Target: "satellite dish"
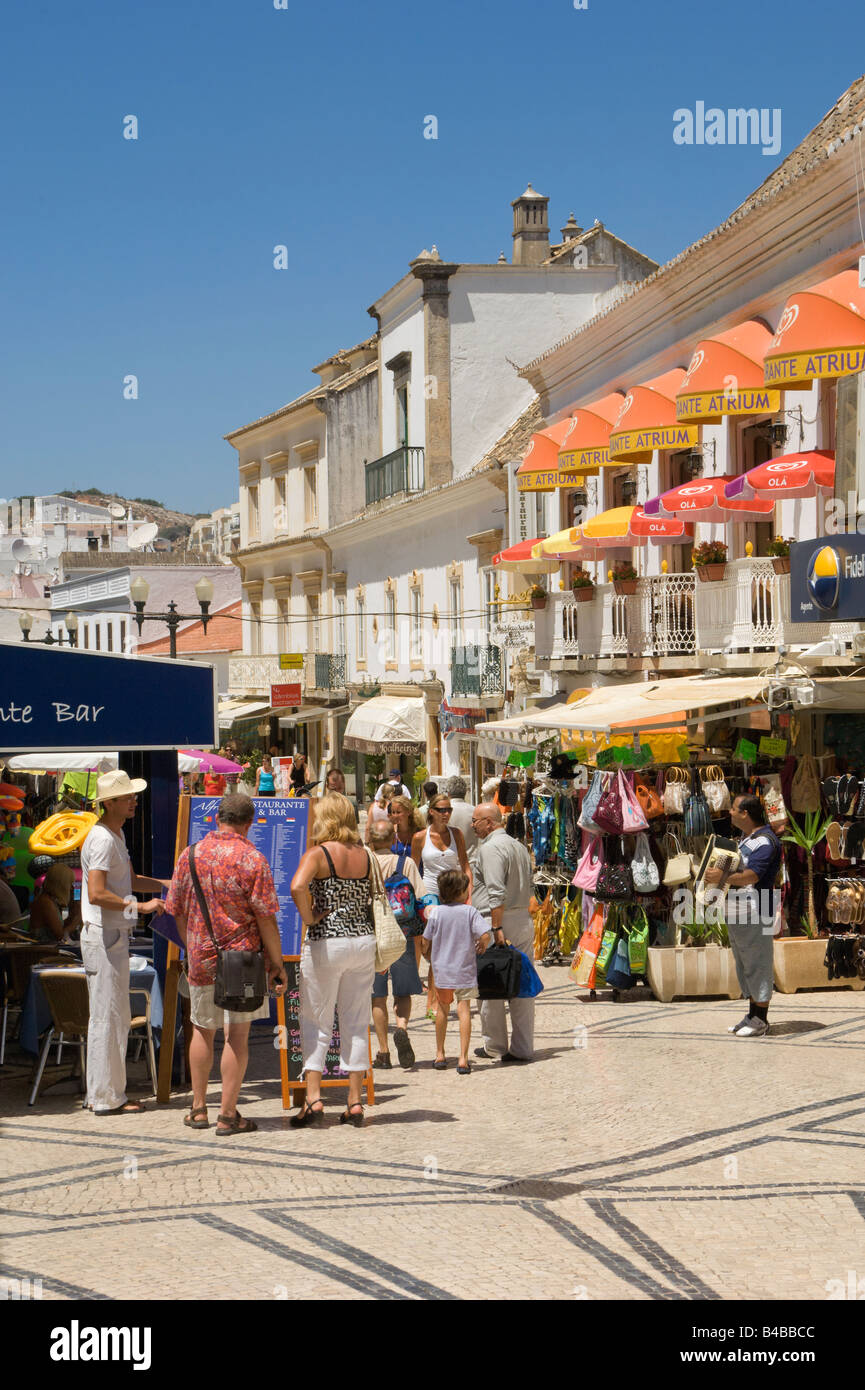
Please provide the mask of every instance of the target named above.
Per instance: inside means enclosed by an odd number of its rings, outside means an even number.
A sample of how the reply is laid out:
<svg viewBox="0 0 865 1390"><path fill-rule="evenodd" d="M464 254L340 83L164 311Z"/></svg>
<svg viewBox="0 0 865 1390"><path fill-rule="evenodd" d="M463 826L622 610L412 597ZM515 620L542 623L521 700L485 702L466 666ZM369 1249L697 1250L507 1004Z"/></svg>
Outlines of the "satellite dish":
<svg viewBox="0 0 865 1390"><path fill-rule="evenodd" d="M14 559L20 563L25 563L31 560L33 556L33 547L30 542L20 537L12 543L11 549L11 553Z"/></svg>
<svg viewBox="0 0 865 1390"><path fill-rule="evenodd" d="M141 550L155 539L158 533L159 528L157 524L153 522L149 522L135 529L129 538L128 543L130 549L137 550Z"/></svg>
<svg viewBox="0 0 865 1390"><path fill-rule="evenodd" d="M126 518L126 510L122 505L118 503L113 503L109 504L109 513L113 518L121 520Z"/></svg>

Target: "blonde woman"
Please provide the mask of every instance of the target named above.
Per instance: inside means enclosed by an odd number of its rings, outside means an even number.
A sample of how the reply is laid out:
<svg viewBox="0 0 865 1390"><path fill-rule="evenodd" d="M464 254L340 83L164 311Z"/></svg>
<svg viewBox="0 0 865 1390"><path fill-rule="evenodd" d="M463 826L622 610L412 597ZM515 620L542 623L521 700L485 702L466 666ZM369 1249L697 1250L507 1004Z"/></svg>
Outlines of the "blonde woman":
<svg viewBox="0 0 865 1390"><path fill-rule="evenodd" d="M401 795L394 795L388 804L388 812L394 835L392 852L397 855L403 854L411 855L414 835L423 828L418 817L417 809L409 799Z"/></svg>
<svg viewBox="0 0 865 1390"><path fill-rule="evenodd" d="M300 1111L290 1121L295 1127L322 1123L324 1116L321 1082L334 1024L335 1008L339 1013L342 1068L349 1073L348 1104L340 1123L362 1124L361 1080L368 1065L368 1030L375 961L375 936L371 917L370 860L359 835L353 806L343 794L331 793L321 798L316 809L311 848L304 854L291 883L291 893L303 921L304 934L300 966L300 997L306 1098Z"/></svg>
<svg viewBox="0 0 865 1390"><path fill-rule="evenodd" d="M470 903L473 880L463 835L458 829L448 829L453 806L447 793L438 793L429 800L428 826L414 834L412 841L412 857L422 876L425 895L433 895L438 899L438 877L444 871L461 869L468 879L468 896L466 901ZM428 977L428 1017L434 1016L437 999L432 965Z"/></svg>

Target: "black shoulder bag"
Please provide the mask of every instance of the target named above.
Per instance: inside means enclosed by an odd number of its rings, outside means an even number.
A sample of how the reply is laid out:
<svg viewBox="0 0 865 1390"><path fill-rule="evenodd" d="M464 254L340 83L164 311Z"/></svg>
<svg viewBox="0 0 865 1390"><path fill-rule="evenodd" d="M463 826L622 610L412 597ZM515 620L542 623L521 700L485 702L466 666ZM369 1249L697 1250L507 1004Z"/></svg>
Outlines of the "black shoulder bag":
<svg viewBox="0 0 865 1390"><path fill-rule="evenodd" d="M262 1005L267 989L267 979L264 960L261 952L247 950L224 950L219 947L213 930L208 906L203 892L194 861L194 846L190 846L188 860L193 886L203 919L217 952L217 962L214 989L214 1005L234 1012L249 1013L258 1010Z"/></svg>

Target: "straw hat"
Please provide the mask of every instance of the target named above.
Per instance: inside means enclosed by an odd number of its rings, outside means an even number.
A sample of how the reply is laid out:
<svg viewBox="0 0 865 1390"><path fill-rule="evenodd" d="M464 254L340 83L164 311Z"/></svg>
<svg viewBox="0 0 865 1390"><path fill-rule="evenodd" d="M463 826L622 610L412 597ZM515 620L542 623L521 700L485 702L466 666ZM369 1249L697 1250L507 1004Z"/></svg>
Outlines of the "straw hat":
<svg viewBox="0 0 865 1390"><path fill-rule="evenodd" d="M94 803L137 794L145 790L149 784L144 780L139 778L131 779L124 770L113 770L97 778L97 793L92 799Z"/></svg>

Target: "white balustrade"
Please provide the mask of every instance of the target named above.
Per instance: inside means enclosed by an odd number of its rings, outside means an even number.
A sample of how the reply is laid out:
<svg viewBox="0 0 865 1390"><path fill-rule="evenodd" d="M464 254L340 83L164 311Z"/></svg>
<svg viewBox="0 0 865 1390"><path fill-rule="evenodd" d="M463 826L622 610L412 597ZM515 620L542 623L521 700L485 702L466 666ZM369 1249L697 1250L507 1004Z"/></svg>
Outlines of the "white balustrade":
<svg viewBox="0 0 865 1390"><path fill-rule="evenodd" d="M727 562L724 578L716 581L698 581L695 588L695 620L698 650L711 652L732 651L774 651L779 646L805 646L833 636L850 640L858 625L849 623L792 623L790 616L790 575L775 573L771 559L752 557Z"/></svg>

